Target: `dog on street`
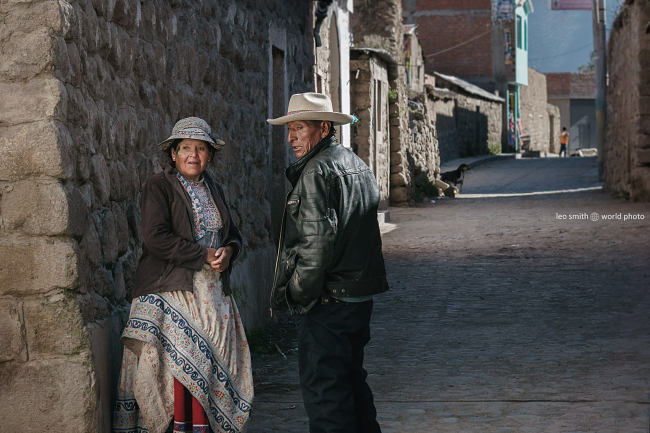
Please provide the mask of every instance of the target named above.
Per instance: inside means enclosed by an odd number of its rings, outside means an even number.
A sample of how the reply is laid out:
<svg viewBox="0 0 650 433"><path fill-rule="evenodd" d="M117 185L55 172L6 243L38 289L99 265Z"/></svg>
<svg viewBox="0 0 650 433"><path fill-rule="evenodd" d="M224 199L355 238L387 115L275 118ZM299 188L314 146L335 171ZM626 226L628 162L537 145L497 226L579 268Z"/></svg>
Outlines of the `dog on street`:
<svg viewBox="0 0 650 433"><path fill-rule="evenodd" d="M459 192L462 192L462 187L464 179L465 172L471 168L468 165L463 163L455 170L445 172L441 173L441 180L445 182L454 184L458 189Z"/></svg>

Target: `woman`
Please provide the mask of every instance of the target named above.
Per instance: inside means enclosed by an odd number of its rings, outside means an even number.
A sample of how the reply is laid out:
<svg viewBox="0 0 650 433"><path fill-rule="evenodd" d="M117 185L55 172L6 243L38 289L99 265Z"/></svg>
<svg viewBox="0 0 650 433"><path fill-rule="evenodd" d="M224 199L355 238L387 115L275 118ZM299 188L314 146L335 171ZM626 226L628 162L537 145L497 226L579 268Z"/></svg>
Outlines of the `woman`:
<svg viewBox="0 0 650 433"><path fill-rule="evenodd" d="M171 136L160 144L162 150L169 155L170 163L162 172L151 177L144 186L141 203L143 251L137 270L130 315L122 336L125 347L113 423L114 432L161 433L167 431L173 416L175 432L240 432L248 420L253 394L250 356L244 331L237 308L230 292L229 277L233 261L241 250L241 236L230 215L221 189L204 169L224 143L212 137L209 125L202 119L191 117L177 121Z"/></svg>

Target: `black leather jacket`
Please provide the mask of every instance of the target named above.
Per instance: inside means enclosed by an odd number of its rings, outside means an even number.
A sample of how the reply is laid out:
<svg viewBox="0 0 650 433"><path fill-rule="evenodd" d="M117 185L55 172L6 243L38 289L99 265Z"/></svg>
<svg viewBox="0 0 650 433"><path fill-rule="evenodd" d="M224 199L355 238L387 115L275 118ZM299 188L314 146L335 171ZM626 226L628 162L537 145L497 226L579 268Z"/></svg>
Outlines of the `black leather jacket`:
<svg viewBox="0 0 650 433"><path fill-rule="evenodd" d="M338 143L333 135L322 140L311 151L288 167L286 174L293 187L287 198L283 221L271 299L271 308L288 309L292 313L304 314L322 297L358 297L377 294L388 289L382 252L382 247L377 215L379 196L378 188L372 172L358 156Z"/></svg>

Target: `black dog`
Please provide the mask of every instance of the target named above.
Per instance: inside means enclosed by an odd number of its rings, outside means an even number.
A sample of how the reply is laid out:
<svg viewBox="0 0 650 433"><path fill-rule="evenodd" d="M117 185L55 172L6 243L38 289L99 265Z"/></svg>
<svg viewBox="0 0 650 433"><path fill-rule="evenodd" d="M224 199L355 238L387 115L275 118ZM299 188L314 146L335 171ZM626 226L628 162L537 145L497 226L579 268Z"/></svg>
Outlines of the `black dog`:
<svg viewBox="0 0 650 433"><path fill-rule="evenodd" d="M441 180L447 183L452 183L459 188L459 192L462 192L462 188L464 177L464 172L470 169L470 167L463 163L455 170L441 173Z"/></svg>

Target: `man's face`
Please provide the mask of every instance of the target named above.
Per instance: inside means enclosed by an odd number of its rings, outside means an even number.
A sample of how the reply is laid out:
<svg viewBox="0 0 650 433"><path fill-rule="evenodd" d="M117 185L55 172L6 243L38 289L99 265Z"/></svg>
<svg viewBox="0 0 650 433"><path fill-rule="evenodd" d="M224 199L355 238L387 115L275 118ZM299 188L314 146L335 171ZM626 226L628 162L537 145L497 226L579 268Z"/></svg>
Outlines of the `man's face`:
<svg viewBox="0 0 650 433"><path fill-rule="evenodd" d="M324 122L317 126L308 121L292 121L287 124L288 128L288 140L297 158L300 159L310 151L322 139L326 137L329 132L328 124Z"/></svg>

